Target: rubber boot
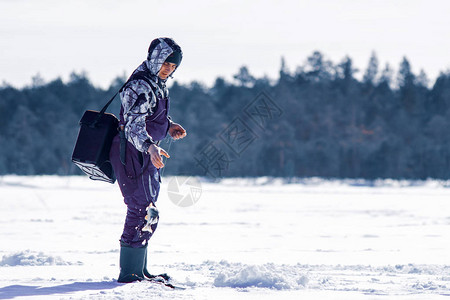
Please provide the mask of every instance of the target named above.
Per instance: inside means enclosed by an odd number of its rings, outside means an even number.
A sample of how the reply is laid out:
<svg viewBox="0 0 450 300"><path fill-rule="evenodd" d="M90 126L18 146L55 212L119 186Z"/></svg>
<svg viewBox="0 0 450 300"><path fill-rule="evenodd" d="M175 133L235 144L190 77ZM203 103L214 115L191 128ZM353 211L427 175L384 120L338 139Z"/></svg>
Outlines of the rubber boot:
<svg viewBox="0 0 450 300"><path fill-rule="evenodd" d="M149 279L152 279L156 277L160 277L166 280L166 281L170 280L170 276L169 276L165 273L157 275L153 275L148 272L147 267L147 246L145 246L145 252L144 259L143 272L144 276Z"/></svg>
<svg viewBox="0 0 450 300"><path fill-rule="evenodd" d="M147 269L147 245L145 248L144 262L143 267L143 273L145 277L150 278L154 278L154 275L150 274Z"/></svg>
<svg viewBox="0 0 450 300"><path fill-rule="evenodd" d="M122 243L121 242L120 257L120 273L119 277L117 281L123 283L127 283L144 280L143 267L144 269L144 258L146 255L146 247L138 248L133 248Z"/></svg>

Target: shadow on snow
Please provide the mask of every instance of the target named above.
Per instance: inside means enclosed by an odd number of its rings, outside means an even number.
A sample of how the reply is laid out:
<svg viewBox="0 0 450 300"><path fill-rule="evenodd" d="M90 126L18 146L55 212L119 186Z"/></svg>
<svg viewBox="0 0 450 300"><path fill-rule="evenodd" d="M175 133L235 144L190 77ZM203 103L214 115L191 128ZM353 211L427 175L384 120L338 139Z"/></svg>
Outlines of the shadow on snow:
<svg viewBox="0 0 450 300"><path fill-rule="evenodd" d="M115 281L103 281L101 282L75 282L70 284L66 284L48 287L44 287L24 285L12 285L0 288L0 299L11 299L15 297L26 296L38 296L69 293L82 291L112 289L121 285Z"/></svg>

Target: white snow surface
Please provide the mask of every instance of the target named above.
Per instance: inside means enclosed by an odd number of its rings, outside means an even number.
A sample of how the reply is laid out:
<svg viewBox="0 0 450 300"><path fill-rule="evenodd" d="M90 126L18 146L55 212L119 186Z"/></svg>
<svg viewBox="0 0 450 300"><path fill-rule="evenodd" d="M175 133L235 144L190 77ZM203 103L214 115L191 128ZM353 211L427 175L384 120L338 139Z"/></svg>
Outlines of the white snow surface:
<svg viewBox="0 0 450 300"><path fill-rule="evenodd" d="M174 290L149 282L122 284L115 282L119 272L119 241L127 208L116 185L92 181L83 176L66 177L46 176L29 177L3 176L0 181L0 299L287 299L450 299L450 185L448 181L342 180L326 180L317 178L285 180L265 177L252 179L240 178L224 179L214 182L201 177L202 191L200 200L191 207L178 207L169 200L167 187L170 177L163 178L159 201L160 223L150 242L148 267L152 273L167 273L172 276L174 284L184 286L186 290Z"/></svg>

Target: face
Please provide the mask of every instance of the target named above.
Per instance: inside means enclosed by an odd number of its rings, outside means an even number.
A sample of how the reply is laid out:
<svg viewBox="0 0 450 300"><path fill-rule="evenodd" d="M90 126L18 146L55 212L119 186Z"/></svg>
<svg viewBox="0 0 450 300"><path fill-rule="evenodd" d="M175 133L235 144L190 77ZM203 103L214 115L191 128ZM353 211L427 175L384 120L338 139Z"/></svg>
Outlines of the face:
<svg viewBox="0 0 450 300"><path fill-rule="evenodd" d="M170 74L176 69L177 65L173 63L168 62L164 62L158 74L158 76L162 79L167 79Z"/></svg>

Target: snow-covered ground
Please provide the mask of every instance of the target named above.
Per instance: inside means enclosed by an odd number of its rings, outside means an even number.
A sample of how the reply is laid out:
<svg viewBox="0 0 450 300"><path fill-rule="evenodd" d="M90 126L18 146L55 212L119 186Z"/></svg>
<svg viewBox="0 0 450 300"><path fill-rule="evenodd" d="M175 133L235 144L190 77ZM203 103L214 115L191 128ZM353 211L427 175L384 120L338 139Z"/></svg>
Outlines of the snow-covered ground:
<svg viewBox="0 0 450 300"><path fill-rule="evenodd" d="M264 178L250 179L225 179L219 182L210 182L201 178L202 191L200 200L191 207L179 207L172 203L167 190L170 177L164 177L159 202L160 224L149 246L149 267L152 273L168 272L176 284L186 286L186 290L174 290L147 282L124 284L117 283L120 236L126 211L117 185L91 181L86 177L31 177L5 176L0 179L0 299L290 299L449 299L450 293L450 190L448 182L428 181L417 182L399 181L376 181L300 179L288 184L279 179Z"/></svg>

